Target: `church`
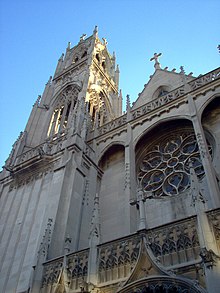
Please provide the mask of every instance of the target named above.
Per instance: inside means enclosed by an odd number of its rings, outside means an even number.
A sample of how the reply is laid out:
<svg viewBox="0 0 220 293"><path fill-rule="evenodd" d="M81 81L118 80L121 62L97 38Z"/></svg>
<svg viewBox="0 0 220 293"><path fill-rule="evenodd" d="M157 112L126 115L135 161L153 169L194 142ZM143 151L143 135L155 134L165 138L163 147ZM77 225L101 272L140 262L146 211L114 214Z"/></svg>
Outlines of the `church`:
<svg viewBox="0 0 220 293"><path fill-rule="evenodd" d="M82 35L75 46L68 45L58 62L54 75L50 77L43 93L34 104L25 129L16 140L0 175L0 293L138 293L218 293L220 285L220 68L196 77L191 73L187 74L181 66L179 71L162 68L159 60L161 53L155 53L151 59L154 72L133 104L126 95L126 112L122 112L122 94L119 88L119 67L114 53L109 53L106 39L98 38L98 30L96 26L91 36Z"/></svg>

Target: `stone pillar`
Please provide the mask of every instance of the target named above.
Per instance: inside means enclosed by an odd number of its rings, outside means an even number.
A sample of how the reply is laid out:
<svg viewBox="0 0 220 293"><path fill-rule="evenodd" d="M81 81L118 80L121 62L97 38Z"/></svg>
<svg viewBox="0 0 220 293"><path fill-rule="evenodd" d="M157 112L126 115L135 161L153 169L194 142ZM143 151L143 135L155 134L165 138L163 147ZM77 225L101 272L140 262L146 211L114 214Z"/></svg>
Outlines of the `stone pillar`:
<svg viewBox="0 0 220 293"><path fill-rule="evenodd" d="M47 258L48 250L51 239L51 231L52 219L48 219L47 227L44 234L42 242L40 245L39 251L38 254L37 262L35 267L33 267L32 278L30 286L30 292L33 293L39 293L42 283L43 271L44 269L43 264L46 260Z"/></svg>
<svg viewBox="0 0 220 293"><path fill-rule="evenodd" d="M215 172L212 164L210 155L208 149L204 132L199 117L198 118L196 107L192 96L188 94L189 111L192 121L194 129L200 152L200 154L205 173L207 181L208 187L213 205L215 208L220 206L220 193L216 178Z"/></svg>
<svg viewBox="0 0 220 293"><path fill-rule="evenodd" d="M192 203L195 209L197 215L198 229L198 233L199 241L201 249L200 255L202 260L202 264L204 272L207 289L208 293L213 293L217 292L220 285L220 280L219 276L220 270L220 263L219 258L217 254L217 248L215 238L211 230L207 216L205 212L205 207L206 201L201 191L199 182L196 174L194 170L192 164L190 168L191 194L192 192Z"/></svg>
<svg viewBox="0 0 220 293"><path fill-rule="evenodd" d="M125 182L124 189L126 201L125 204L128 205L127 208L127 214L125 215L127 223L129 223L129 227L128 233L136 231L136 214L135 210L130 207L129 202L135 198L136 198L136 182L135 178L136 178L134 165L135 167L135 156L133 144L133 136L132 129L129 123L127 125L127 138L125 146Z"/></svg>
<svg viewBox="0 0 220 293"><path fill-rule="evenodd" d="M141 187L139 187L137 191L137 201L139 205L139 223L138 230L146 229L146 215L144 203L145 199L144 200L144 195L143 191Z"/></svg>
<svg viewBox="0 0 220 293"><path fill-rule="evenodd" d="M100 242L100 230L99 209L99 198L97 193L94 199L94 206L92 218L91 223L91 228L89 238L89 243L90 251L89 249L88 269L88 273L87 282L88 286L92 288L98 284L98 276L97 278L98 270L98 250L97 246Z"/></svg>

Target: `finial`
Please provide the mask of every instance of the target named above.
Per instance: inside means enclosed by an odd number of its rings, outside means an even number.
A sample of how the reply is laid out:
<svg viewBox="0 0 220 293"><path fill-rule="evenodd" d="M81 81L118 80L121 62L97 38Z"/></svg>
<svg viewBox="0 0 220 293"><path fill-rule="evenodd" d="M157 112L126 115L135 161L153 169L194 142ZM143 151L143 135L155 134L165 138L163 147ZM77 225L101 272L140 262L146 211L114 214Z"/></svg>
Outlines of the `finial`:
<svg viewBox="0 0 220 293"><path fill-rule="evenodd" d="M96 24L93 32L93 34L97 34L98 30L98 26Z"/></svg>
<svg viewBox="0 0 220 293"><path fill-rule="evenodd" d="M80 37L80 42L84 41L86 36L87 36L85 33L81 35L83 36Z"/></svg>
<svg viewBox="0 0 220 293"><path fill-rule="evenodd" d="M185 89L187 89L187 79L184 68L183 66L180 66L180 74L182 75L182 79L184 86L185 84Z"/></svg>
<svg viewBox="0 0 220 293"><path fill-rule="evenodd" d="M156 54L158 53L154 53L154 57L153 57L149 60L151 61L155 60L155 64L154 65L155 69L160 69L160 64L158 60L158 59L162 54L163 53Z"/></svg>
<svg viewBox="0 0 220 293"><path fill-rule="evenodd" d="M58 61L63 61L64 53L62 53L61 56Z"/></svg>
<svg viewBox="0 0 220 293"><path fill-rule="evenodd" d="M48 82L47 81L46 85L51 84L52 78L52 76L50 76Z"/></svg>
<svg viewBox="0 0 220 293"><path fill-rule="evenodd" d="M41 95L38 95L38 96L33 106L38 106L40 103L41 99Z"/></svg>
<svg viewBox="0 0 220 293"><path fill-rule="evenodd" d="M180 66L180 74L186 75L185 74L184 66Z"/></svg>
<svg viewBox="0 0 220 293"><path fill-rule="evenodd" d="M127 94L126 99L126 110L128 111L130 108L130 96L131 95Z"/></svg>
<svg viewBox="0 0 220 293"><path fill-rule="evenodd" d="M65 236L65 241L64 252L65 254L69 253L70 250L70 246L72 239L69 235L68 233L66 237Z"/></svg>
<svg viewBox="0 0 220 293"><path fill-rule="evenodd" d="M220 45L217 46L217 47L219 51L220 54Z"/></svg>
<svg viewBox="0 0 220 293"><path fill-rule="evenodd" d="M104 45L105 46L107 46L108 43L106 38L102 38Z"/></svg>
<svg viewBox="0 0 220 293"><path fill-rule="evenodd" d="M68 42L67 48L69 51L71 44L71 42Z"/></svg>

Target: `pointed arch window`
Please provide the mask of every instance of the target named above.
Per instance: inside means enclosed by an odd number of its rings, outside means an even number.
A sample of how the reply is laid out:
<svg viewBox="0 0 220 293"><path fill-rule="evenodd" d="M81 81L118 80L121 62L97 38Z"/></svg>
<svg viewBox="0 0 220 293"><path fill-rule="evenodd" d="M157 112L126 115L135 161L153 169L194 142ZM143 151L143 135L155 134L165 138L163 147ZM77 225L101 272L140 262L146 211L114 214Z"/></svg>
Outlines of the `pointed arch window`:
<svg viewBox="0 0 220 293"><path fill-rule="evenodd" d="M76 105L79 90L76 87L72 86L68 86L59 96L51 118L47 134L48 137L53 136L64 131L67 128L71 113L74 109Z"/></svg>
<svg viewBox="0 0 220 293"><path fill-rule="evenodd" d="M92 124L94 127L94 125L97 121L99 127L100 126L101 126L107 122L107 111L106 109L105 100L103 92L96 93L95 91L94 95L92 95L90 96L90 100L88 106Z"/></svg>

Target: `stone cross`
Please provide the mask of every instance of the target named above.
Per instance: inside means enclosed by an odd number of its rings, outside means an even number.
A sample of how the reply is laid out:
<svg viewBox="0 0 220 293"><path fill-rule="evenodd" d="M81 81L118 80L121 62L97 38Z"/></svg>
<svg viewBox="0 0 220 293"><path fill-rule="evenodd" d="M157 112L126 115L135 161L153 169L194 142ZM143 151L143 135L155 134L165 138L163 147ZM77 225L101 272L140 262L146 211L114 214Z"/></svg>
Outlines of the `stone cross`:
<svg viewBox="0 0 220 293"><path fill-rule="evenodd" d="M149 60L151 61L155 60L155 64L154 65L155 69L160 69L160 64L158 60L158 58L163 54L161 53L154 53L154 56Z"/></svg>

